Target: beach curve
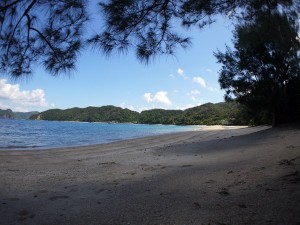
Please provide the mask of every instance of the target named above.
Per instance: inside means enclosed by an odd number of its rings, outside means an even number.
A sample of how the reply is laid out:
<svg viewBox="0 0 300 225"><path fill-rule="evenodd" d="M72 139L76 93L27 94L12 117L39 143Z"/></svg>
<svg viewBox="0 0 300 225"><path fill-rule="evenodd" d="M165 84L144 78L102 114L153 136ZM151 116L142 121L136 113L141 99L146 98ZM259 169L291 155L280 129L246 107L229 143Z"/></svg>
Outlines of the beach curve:
<svg viewBox="0 0 300 225"><path fill-rule="evenodd" d="M200 224L296 224L300 222L299 213L299 192L300 133L298 128L288 127L271 129L267 126L242 128L214 126L203 130L147 137L99 145L54 149L48 150L0 151L0 200L1 205L0 212L3 224Z"/></svg>

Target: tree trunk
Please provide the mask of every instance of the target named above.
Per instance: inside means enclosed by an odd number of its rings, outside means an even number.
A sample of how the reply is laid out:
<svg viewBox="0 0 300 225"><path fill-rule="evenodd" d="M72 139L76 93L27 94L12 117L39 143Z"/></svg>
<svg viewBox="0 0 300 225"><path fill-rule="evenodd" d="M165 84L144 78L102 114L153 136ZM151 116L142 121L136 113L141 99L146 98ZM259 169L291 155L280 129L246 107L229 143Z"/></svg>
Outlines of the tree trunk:
<svg viewBox="0 0 300 225"><path fill-rule="evenodd" d="M275 127L277 124L277 116L275 112L276 111L273 111L272 116L272 127Z"/></svg>

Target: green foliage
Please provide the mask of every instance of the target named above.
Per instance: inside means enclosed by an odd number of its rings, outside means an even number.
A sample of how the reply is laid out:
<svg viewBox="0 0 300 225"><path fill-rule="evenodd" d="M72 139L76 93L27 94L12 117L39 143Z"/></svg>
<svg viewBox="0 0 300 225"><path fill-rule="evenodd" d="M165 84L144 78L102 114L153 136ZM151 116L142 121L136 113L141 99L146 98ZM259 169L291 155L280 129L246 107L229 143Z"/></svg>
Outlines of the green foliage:
<svg viewBox="0 0 300 225"><path fill-rule="evenodd" d="M218 104L209 103L199 106L187 109L183 111L179 110L168 110L156 109L144 111L140 113L139 119L139 123L154 124L164 124L187 125L239 125L248 125L250 120L252 119L251 115L246 110L246 108L241 105L232 102L230 103L216 103ZM259 121L260 123L264 121Z"/></svg>
<svg viewBox="0 0 300 225"><path fill-rule="evenodd" d="M0 0L0 73L6 73L15 78L32 73L32 68L35 63L43 65L46 71L54 75L64 72L64 73L74 69L78 54L82 48L82 32L83 26L87 20L85 0L47 0L43 1L37 0Z"/></svg>
<svg viewBox="0 0 300 225"><path fill-rule="evenodd" d="M137 58L143 62L147 62L156 56L161 54L166 55L175 55L175 48L179 46L185 48L190 45L190 39L188 35L183 36L179 33L180 29L179 25L175 28L174 24L181 24L181 28L188 28L192 27L202 28L214 22L217 15L222 15L228 17L233 21L238 23L242 20L249 20L259 10L266 7L276 8L279 7L297 7L293 0L218 0L143 0L136 1L132 0L110 0L99 3L100 9L104 16L104 30L93 36L89 41L94 46L96 46L108 54L115 50L119 52L127 52L130 46L135 50Z"/></svg>
<svg viewBox="0 0 300 225"><path fill-rule="evenodd" d="M200 106L185 110L184 117L185 123L190 124L216 125L249 125L250 117L246 115L245 111L243 111L244 107L238 104L232 102L230 103L218 103L216 104L208 103Z"/></svg>
<svg viewBox="0 0 300 225"><path fill-rule="evenodd" d="M138 121L138 113L127 109L123 109L119 107L109 106L102 106L104 107L99 107L75 108L63 110L57 109L48 110L32 117L31 119L53 120L62 121L73 121L94 122L111 122L124 123L129 122L133 123Z"/></svg>
<svg viewBox="0 0 300 225"><path fill-rule="evenodd" d="M300 77L300 58L299 54L300 48L300 43L298 33L299 29L298 24L298 15L292 11L284 11L276 8L272 9L269 8L256 13L253 19L237 26L234 33L234 51L227 47L226 53L219 52L215 54L219 63L223 64L220 74L219 81L222 89L226 90L225 99L229 100L235 97L237 101L247 105L254 111L259 114L273 114L273 125L293 119L299 115L300 105L299 97L300 95L299 81Z"/></svg>
<svg viewBox="0 0 300 225"><path fill-rule="evenodd" d="M171 110L155 109L151 109L153 110L142 111L139 116L139 123L146 124L178 124L178 119L182 114L183 112L180 110Z"/></svg>
<svg viewBox="0 0 300 225"><path fill-rule="evenodd" d="M182 111L183 110L169 110L157 109L142 111L141 113L135 112L130 110L112 106L95 107L79 108L75 108L63 110L57 109L48 110L37 115L32 116L31 119L51 120L62 121L73 121L96 122L134 123L147 124L191 125L250 125L250 120L254 124L259 124L266 123L269 121L260 116L260 120L253 116L252 112L246 107L231 101L230 103L219 103L215 104L209 103Z"/></svg>
<svg viewBox="0 0 300 225"><path fill-rule="evenodd" d="M186 28L193 27L202 28L214 22L217 15L222 15L231 19L235 23L250 20L256 12L266 7L273 8L299 7L299 2L294 0L184 0L98 0L99 12L103 21L99 21L103 28L91 36L83 35L83 31L89 27L87 23L89 18L88 1L76 0L0 0L0 72L16 78L31 74L35 65L43 65L46 71L53 75L69 72L75 69L77 58L86 42L108 54L115 50L119 52L126 53L129 48L133 48L136 53L137 58L146 63L158 55L174 55L177 47L187 48L190 44L190 39L188 35L183 35ZM98 1L89 1L94 4ZM177 24L181 24L181 28Z"/></svg>

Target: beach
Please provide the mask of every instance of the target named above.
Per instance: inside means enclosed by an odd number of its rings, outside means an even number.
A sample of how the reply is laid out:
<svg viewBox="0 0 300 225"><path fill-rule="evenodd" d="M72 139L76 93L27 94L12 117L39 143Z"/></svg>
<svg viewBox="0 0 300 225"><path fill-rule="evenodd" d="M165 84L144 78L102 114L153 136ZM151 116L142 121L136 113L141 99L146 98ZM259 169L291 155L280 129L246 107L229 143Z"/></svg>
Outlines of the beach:
<svg viewBox="0 0 300 225"><path fill-rule="evenodd" d="M268 126L244 127L209 126L201 130L147 137L98 145L41 150L0 151L0 224L130 224L134 225L147 224L203 224L207 225L258 224L300 224L300 131L299 126L290 125L273 128Z"/></svg>

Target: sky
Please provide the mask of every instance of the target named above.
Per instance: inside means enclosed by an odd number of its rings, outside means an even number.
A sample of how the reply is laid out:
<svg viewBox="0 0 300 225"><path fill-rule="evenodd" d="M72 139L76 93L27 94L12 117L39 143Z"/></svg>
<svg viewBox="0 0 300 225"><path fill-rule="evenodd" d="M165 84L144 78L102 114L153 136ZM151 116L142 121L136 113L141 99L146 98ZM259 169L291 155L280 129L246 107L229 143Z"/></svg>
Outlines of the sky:
<svg viewBox="0 0 300 225"><path fill-rule="evenodd" d="M15 111L44 111L48 109L58 108L63 109L75 107L80 107L112 105L137 111L141 111L155 108L168 109L184 109L210 102L215 103L223 101L224 91L220 89L218 81L218 72L222 66L216 62L213 52L219 50L224 51L226 44L231 46L232 32L228 21L218 17L217 22L203 29L193 28L187 32L192 37L192 46L187 49L177 49L175 56L159 56L154 61L147 65L140 63L136 58L132 50L125 55L114 54L108 57L98 51L84 50L78 60L77 70L70 74L53 77L40 67L36 67L32 76L18 80L12 80L5 76L0 74L0 110L9 108ZM92 20L90 27L97 22Z"/></svg>

